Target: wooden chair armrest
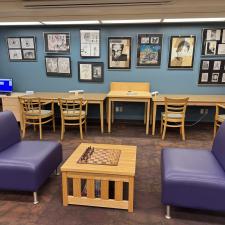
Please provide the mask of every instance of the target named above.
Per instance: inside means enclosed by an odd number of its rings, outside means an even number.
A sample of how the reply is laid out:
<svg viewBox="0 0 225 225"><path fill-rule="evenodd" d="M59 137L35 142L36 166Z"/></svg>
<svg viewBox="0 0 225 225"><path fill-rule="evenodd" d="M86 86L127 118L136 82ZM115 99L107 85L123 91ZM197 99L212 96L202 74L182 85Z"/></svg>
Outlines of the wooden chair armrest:
<svg viewBox="0 0 225 225"><path fill-rule="evenodd" d="M216 104L217 107L225 109L225 105L221 104Z"/></svg>

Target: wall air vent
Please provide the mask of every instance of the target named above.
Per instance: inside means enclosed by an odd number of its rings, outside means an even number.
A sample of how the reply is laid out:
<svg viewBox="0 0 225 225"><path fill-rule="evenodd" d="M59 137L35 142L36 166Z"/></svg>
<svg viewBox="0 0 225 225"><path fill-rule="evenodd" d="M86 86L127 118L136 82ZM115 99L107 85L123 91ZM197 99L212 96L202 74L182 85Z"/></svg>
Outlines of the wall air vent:
<svg viewBox="0 0 225 225"><path fill-rule="evenodd" d="M143 5L150 6L160 6L164 5L173 4L175 0L140 0L142 1L134 0L84 0L22 0L23 4L25 8L37 9L48 8L71 8L92 7L112 7L133 6L145 6Z"/></svg>

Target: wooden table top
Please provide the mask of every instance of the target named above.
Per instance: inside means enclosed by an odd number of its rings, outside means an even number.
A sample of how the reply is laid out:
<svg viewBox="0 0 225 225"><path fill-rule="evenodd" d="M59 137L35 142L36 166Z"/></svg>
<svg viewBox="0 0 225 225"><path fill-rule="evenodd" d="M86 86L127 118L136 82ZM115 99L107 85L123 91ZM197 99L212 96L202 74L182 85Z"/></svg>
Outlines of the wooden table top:
<svg viewBox="0 0 225 225"><path fill-rule="evenodd" d="M184 98L189 97L188 104L197 103L225 103L225 95L201 95L183 94L162 94L155 96L151 99L155 102L159 103L163 103L165 97L172 98Z"/></svg>
<svg viewBox="0 0 225 225"><path fill-rule="evenodd" d="M107 95L107 97L114 98L151 98L151 96L150 92L144 91L110 91Z"/></svg>
<svg viewBox="0 0 225 225"><path fill-rule="evenodd" d="M136 160L136 152L137 146L123 145L99 144L87 143L81 143L75 150L62 166L61 169L62 172L66 171L69 172L94 173L103 174L135 176ZM120 158L117 166L102 165L88 164L81 164L77 163L77 162L85 151L89 146L97 148L112 149L116 149L121 150Z"/></svg>

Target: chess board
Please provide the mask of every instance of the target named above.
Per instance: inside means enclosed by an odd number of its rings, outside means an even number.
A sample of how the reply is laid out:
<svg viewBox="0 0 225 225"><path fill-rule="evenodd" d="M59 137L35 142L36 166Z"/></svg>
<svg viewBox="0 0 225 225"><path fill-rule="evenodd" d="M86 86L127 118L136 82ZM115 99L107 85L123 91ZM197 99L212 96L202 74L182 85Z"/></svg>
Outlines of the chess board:
<svg viewBox="0 0 225 225"><path fill-rule="evenodd" d="M96 148L92 148L90 145L85 151L77 162L77 163L84 164L90 164L103 165L116 166L118 165L119 157L120 159L121 150L113 149Z"/></svg>

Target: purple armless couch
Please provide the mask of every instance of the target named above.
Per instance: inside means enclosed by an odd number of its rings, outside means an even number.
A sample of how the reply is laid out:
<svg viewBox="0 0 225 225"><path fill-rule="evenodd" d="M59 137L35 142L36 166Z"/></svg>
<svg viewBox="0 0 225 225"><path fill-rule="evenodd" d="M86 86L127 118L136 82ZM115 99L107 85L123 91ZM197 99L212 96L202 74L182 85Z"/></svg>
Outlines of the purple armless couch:
<svg viewBox="0 0 225 225"><path fill-rule="evenodd" d="M55 141L21 141L20 133L18 125L16 120L12 112L7 111L3 112L0 112L0 190L12 190L29 191L33 192L34 198L34 204L38 203L37 198L37 192L40 187L46 180L50 174L54 172L62 161L62 148L61 144Z"/></svg>
<svg viewBox="0 0 225 225"><path fill-rule="evenodd" d="M162 177L162 203L167 206L166 209L166 218L170 219L170 206L178 206L190 208L211 210L220 211L225 211L225 121L220 127L215 138L211 151L204 150L171 148L163 149L161 157Z"/></svg>

